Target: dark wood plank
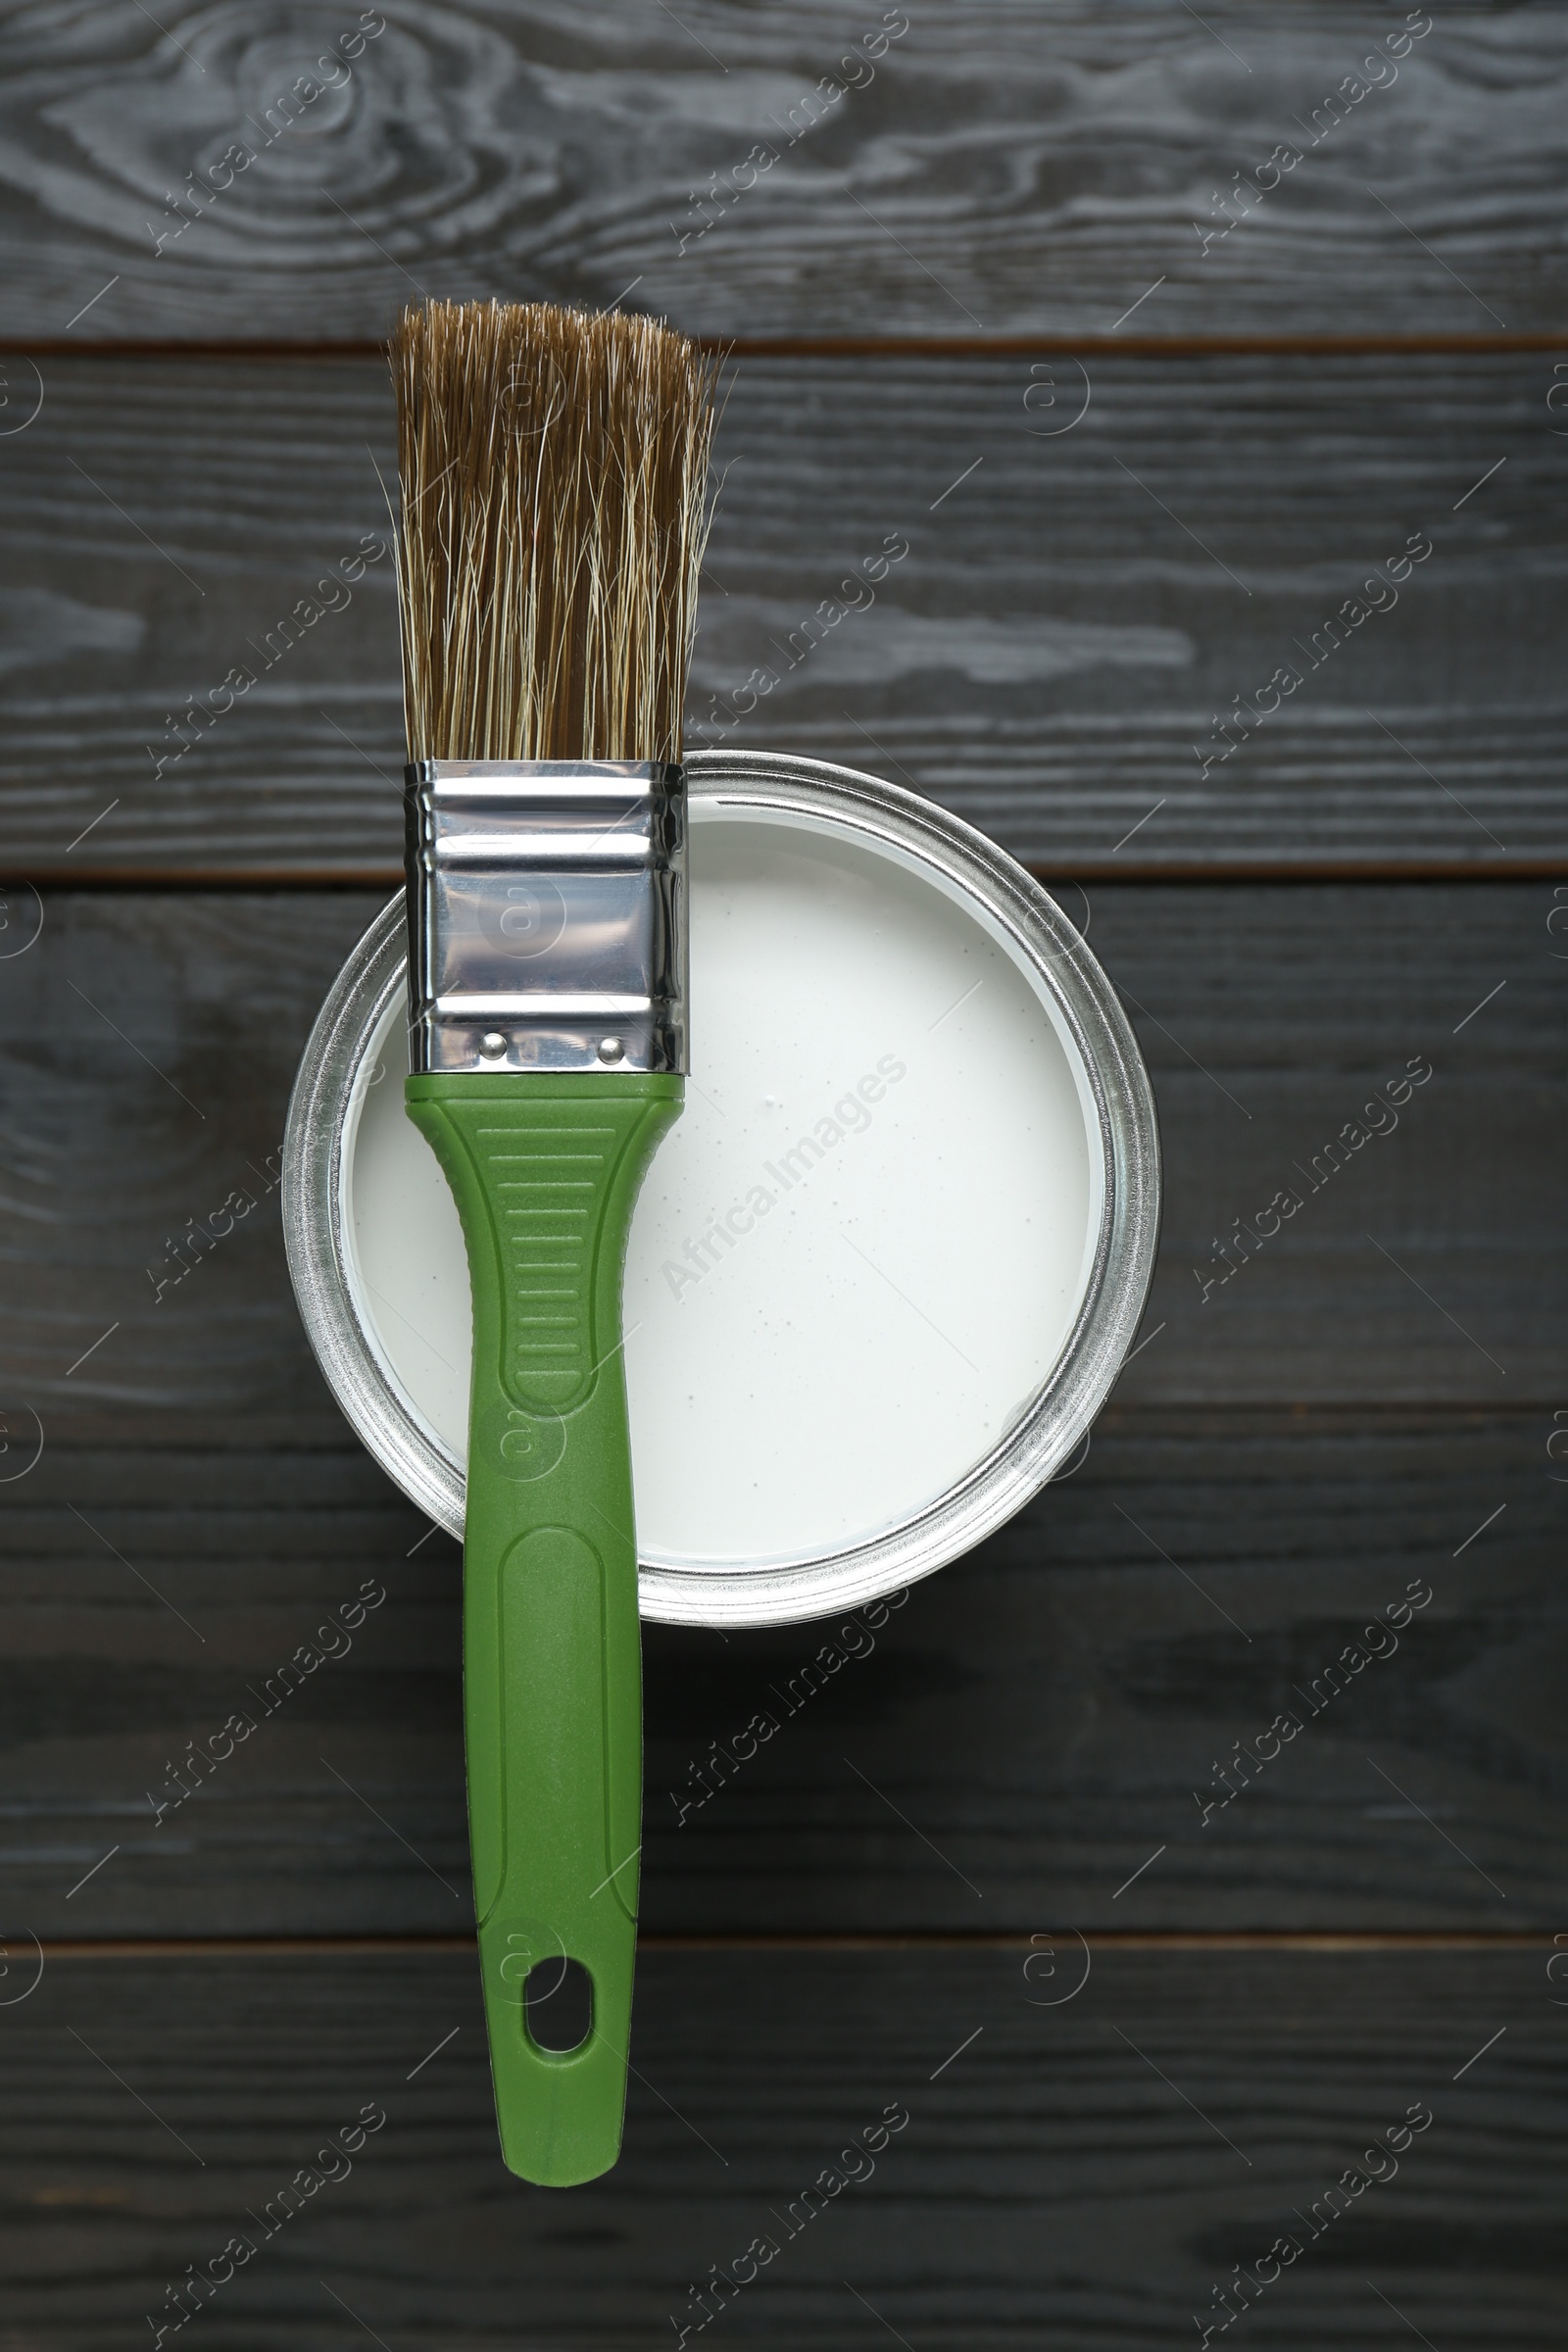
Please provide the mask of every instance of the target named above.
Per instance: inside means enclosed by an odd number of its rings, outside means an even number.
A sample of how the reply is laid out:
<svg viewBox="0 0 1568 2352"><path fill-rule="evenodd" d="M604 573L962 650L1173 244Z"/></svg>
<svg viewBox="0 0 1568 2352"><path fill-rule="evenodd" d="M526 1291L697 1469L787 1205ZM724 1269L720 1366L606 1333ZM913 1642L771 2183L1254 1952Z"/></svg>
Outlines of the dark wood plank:
<svg viewBox="0 0 1568 2352"><path fill-rule="evenodd" d="M1551 529L1559 468L1548 357L1091 360L1089 410L1056 438L1035 437L1081 408L1083 376L1071 361L748 361L740 365L721 432L724 477L699 636L689 740L790 748L908 780L1044 869L1077 874L1267 868L1568 870L1559 764L1563 699L1545 648L1564 625L1562 569ZM46 361L43 412L0 450L13 615L1 772L11 871L397 874L402 714L381 471L391 478L389 391L379 364ZM886 542L909 552L868 582ZM1409 540L1434 552L1404 572Z"/></svg>
<svg viewBox="0 0 1568 2352"><path fill-rule="evenodd" d="M1073 1942L1024 1951L643 1954L625 2150L614 2173L565 2198L516 2183L498 2165L473 1965L463 1953L50 1963L33 1996L0 2014L8 2084L7 2317L20 2341L109 2352L171 2312L168 2290L241 2237L256 2250L201 2309L199 2335L242 2352L336 2347L365 2328L397 2348L566 2342L599 2352L679 2336L859 2351L889 2328L924 2352L998 2352L1021 2342L1168 2344L1217 2313L1213 2290L1284 2237L1298 2250L1250 2293L1250 2337L1286 2352L1334 2344L1382 2352L1415 2328L1433 2343L1541 2352L1558 2343L1563 2253L1549 2150L1561 2082L1561 2028L1540 1951L1357 1955L1097 1951L1078 1997L1042 2007L1082 1966ZM288 2221L278 2194L305 2167L319 2186ZM374 2133L328 2153L363 2114ZM1326 2194L1351 2169L1360 2193Z"/></svg>
<svg viewBox="0 0 1568 2352"><path fill-rule="evenodd" d="M1125 1396L1138 1401L1410 1401L1553 1406L1561 1393L1566 1251L1553 1171L1559 1128L1561 964L1552 884L1106 886L1062 895L1132 1008L1154 1080L1167 1158L1162 1252L1147 1327L1165 1324L1127 1370ZM38 943L0 965L0 1080L10 1111L7 1378L52 1427L82 1411L148 1403L235 1426L258 1415L298 1436L320 1428L319 1408L269 1197L164 1299L154 1290L172 1240L217 1209L280 1142L288 1091L318 1002L378 902L370 893L48 893ZM1350 1152L1343 1133L1412 1059L1434 1070L1401 1109L1375 1114L1386 1132ZM1302 1201L1271 1240L1257 1241L1255 1222L1285 1187ZM1335 1140L1346 1164L1311 1181ZM13 915L30 922L35 902L16 895Z"/></svg>
<svg viewBox="0 0 1568 2352"><path fill-rule="evenodd" d="M1564 1371L1560 1337L1537 1311L1558 1298L1557 1080L1546 1071L1561 1004L1555 886L1543 883L1470 893L1454 885L1061 891L1128 1003L1155 1082L1166 1153L1162 1249L1145 1330L1168 1325L1127 1370L1128 1397L1442 1398L1554 1405ZM1434 1071L1408 1099L1375 1106L1409 1065ZM1304 1047L1318 1076L1302 1084L1298 1056Z"/></svg>
<svg viewBox="0 0 1568 2352"><path fill-rule="evenodd" d="M1029 1932L1045 1923L1092 1929L1550 1928L1562 1913L1560 1689L1564 1610L1554 1570L1566 1507L1544 1446L1551 1424L1523 1417L1185 1412L1112 1406L1082 1466L991 1542L889 1609L752 1634L646 1628L645 1929L657 1933ZM460 1559L356 1452L196 1449L166 1425L160 1442L55 1449L9 1498L0 1525L0 1716L6 1746L8 1917L43 1936L457 1934L470 1926L461 1735ZM294 1690L280 1671L304 1643L325 1660Z"/></svg>
<svg viewBox="0 0 1568 2352"><path fill-rule="evenodd" d="M1083 873L1328 860L1354 865L1560 858L1566 848L1551 761L1561 719L1536 652L1560 590L1547 536L1550 363L1538 359L1416 362L1256 360L925 364L850 369L812 362L742 368L728 445L740 458L718 507L694 688L691 741L765 742L891 774L954 808L1027 862ZM808 615L865 599L854 576L889 536L910 546L868 611L854 611L803 659ZM763 697L749 715L742 684L760 668ZM1400 551L1433 548L1406 575ZM1372 582L1391 558L1400 584Z"/></svg>
<svg viewBox="0 0 1568 2352"><path fill-rule="evenodd" d="M9 892L7 926L34 942L0 964L0 1081L6 1112L6 1373L13 1402L33 1407L52 1431L76 1408L182 1407L231 1428L258 1414L275 1428L320 1428L323 1396L289 1293L277 1212L276 1181L287 1102L301 1052L327 987L384 894L82 896ZM256 1203L166 1298L156 1288L182 1264L177 1246L194 1220L206 1224L239 1188Z"/></svg>
<svg viewBox="0 0 1568 2352"><path fill-rule="evenodd" d="M1561 326L1565 29L1555 7L1470 7L1372 21L1346 0L1273 7L1219 5L1201 19L1147 0L1109 15L1079 0L991 0L959 12L847 11L824 0L762 10L700 0L674 17L619 0L565 19L534 0L448 7L409 0L346 67L315 62L362 14L283 6L258 30L239 7L160 18L36 10L12 19L3 115L7 317L14 331L41 335L375 336L416 291L639 304L707 330L1107 331L1132 309L1145 332L1488 331ZM876 61L864 41L906 24Z"/></svg>

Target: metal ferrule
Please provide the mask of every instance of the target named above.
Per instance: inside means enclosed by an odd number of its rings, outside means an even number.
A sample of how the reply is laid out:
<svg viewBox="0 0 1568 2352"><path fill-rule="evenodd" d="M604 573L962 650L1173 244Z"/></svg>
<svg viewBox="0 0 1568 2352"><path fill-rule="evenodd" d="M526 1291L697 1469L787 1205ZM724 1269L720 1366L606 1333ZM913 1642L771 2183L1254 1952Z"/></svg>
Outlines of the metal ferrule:
<svg viewBox="0 0 1568 2352"><path fill-rule="evenodd" d="M421 761L406 768L411 1070L419 1074L485 1071L687 1071L686 794L682 767L658 761Z"/></svg>

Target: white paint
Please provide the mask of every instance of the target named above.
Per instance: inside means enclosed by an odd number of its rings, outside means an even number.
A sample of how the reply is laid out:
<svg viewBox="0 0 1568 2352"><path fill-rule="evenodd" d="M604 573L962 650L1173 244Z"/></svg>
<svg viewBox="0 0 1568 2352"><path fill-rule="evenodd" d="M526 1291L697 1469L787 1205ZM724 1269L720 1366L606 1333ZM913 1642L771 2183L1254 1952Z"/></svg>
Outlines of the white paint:
<svg viewBox="0 0 1568 2352"><path fill-rule="evenodd" d="M625 1280L626 1353L641 1555L653 1564L728 1568L813 1559L900 1525L953 1487L1001 1441L1052 1371L1084 1297L1103 1197L1099 1142L1083 1069L1054 1007L992 932L983 910L897 858L823 827L708 802L692 808L691 966L693 1065L683 1116L657 1153L634 1217ZM346 1217L356 1297L392 1381L455 1460L465 1457L470 1333L467 1270L456 1210L434 1158L402 1110L402 1003L391 1007L374 1072L347 1144Z"/></svg>

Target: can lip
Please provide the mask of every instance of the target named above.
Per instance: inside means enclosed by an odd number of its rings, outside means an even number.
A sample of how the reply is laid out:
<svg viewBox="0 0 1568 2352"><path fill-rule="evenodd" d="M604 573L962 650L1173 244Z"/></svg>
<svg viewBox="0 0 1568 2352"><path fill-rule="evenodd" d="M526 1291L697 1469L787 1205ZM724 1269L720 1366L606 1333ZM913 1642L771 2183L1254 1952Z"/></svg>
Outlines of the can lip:
<svg viewBox="0 0 1568 2352"><path fill-rule="evenodd" d="M1128 1356L1152 1279L1160 1214L1160 1147L1152 1086L1129 1022L1100 963L1040 884L1000 848L956 816L902 787L823 761L765 752L689 752L685 763L690 801L833 829L891 855L965 904L1052 996L1078 1052L1092 1095L1101 1138L1103 1183L1100 1232L1080 1312L1050 1375L995 1447L955 1486L900 1526L815 1560L724 1571L644 1559L638 1582L642 1615L662 1622L730 1626L796 1622L873 1600L936 1571L989 1536L1066 1464L1085 1437ZM341 1243L343 1144L367 1081L370 1047L406 978L406 905L401 892L376 917L333 982L304 1054L285 1124L281 1198L287 1258L305 1329L333 1396L363 1443L412 1499L459 1538L466 1508L464 1470L408 1406L355 1304Z"/></svg>

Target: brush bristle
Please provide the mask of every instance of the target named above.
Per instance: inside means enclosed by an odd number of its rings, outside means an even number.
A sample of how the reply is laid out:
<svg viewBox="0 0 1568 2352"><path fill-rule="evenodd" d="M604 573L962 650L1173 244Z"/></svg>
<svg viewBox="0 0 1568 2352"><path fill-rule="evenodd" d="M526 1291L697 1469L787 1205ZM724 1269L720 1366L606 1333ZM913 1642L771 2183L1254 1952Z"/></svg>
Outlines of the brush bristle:
<svg viewBox="0 0 1568 2352"><path fill-rule="evenodd" d="M660 321L614 314L585 315L547 304L431 303L405 311L393 341L402 496L399 569L407 736L410 760L678 760L706 527L705 491L713 427L716 364Z"/></svg>

